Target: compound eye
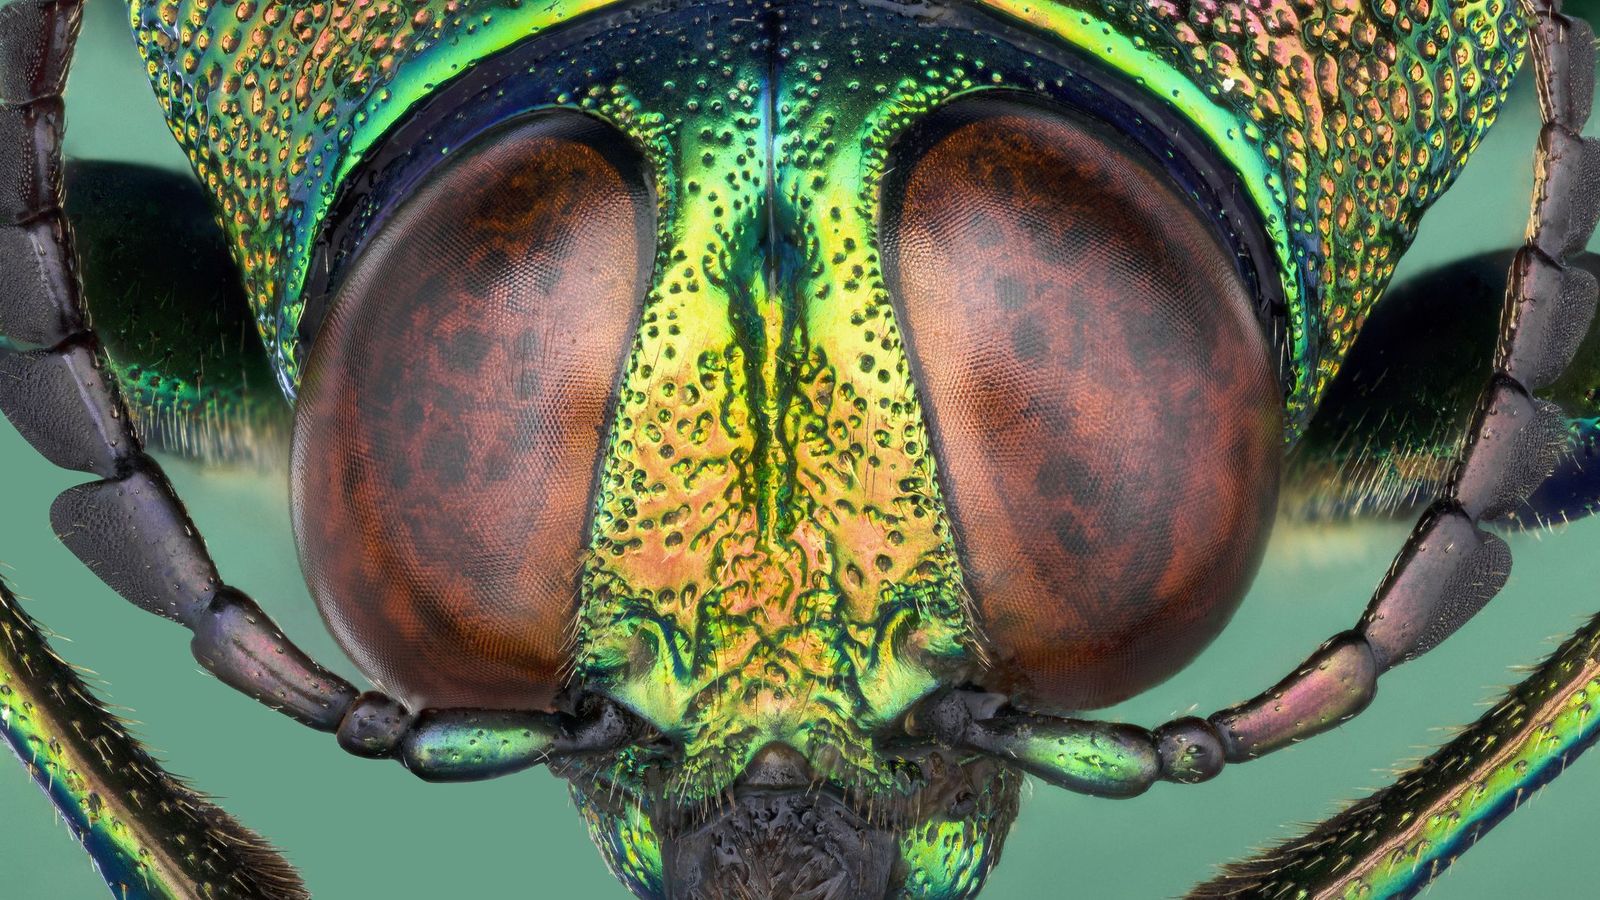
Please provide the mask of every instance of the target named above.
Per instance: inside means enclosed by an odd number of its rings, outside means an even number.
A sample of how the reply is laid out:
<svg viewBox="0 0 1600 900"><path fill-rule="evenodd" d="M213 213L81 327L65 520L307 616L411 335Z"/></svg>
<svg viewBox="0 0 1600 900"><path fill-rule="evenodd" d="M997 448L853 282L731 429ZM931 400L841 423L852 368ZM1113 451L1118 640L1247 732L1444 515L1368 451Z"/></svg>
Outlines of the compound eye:
<svg viewBox="0 0 1600 900"><path fill-rule="evenodd" d="M311 349L296 409L292 457L292 509L302 566L319 609L342 647L374 682L415 709L446 706L546 708L559 684L588 534L596 469L621 368L634 336L653 254L654 207L641 164L621 134L576 113L551 113L502 127L452 154L393 213L350 266Z"/></svg>
<svg viewBox="0 0 1600 900"><path fill-rule="evenodd" d="M1002 99L973 99L948 107L907 136L886 190L881 240L923 400L934 430L945 489L968 579L996 668L990 677L1037 704L1063 710L1105 707L1161 681L1191 660L1224 626L1255 575L1273 518L1282 456L1283 405L1268 342L1231 254L1193 202L1154 160L1109 127L1074 114Z"/></svg>

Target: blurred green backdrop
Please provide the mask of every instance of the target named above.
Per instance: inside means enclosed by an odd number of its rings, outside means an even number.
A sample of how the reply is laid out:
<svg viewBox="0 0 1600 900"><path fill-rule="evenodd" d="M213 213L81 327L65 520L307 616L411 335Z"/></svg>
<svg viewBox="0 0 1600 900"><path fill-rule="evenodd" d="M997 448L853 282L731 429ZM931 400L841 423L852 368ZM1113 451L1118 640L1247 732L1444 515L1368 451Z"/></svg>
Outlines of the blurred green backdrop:
<svg viewBox="0 0 1600 900"><path fill-rule="evenodd" d="M101 679L104 697L121 707L170 765L282 848L320 898L428 898L451 895L625 898L594 852L560 782L542 771L474 785L424 785L393 764L349 758L332 741L238 696L202 672L189 655L184 631L130 607L101 585L55 541L46 519L52 497L83 478L48 466L5 424L0 429L6 503L0 521L0 572L27 600L30 612L59 634L57 650ZM1516 570L1509 588L1457 637L1423 659L1388 675L1371 710L1337 731L1197 786L1160 785L1135 801L1094 800L1034 786L985 898L1147 898L1177 895L1224 863L1388 782L1393 768L1424 753L1484 710L1484 701L1600 605L1592 580L1600 550L1600 522L1583 522L1555 534L1514 536ZM1318 529L1280 527L1260 579L1231 627L1197 663L1169 683L1109 713L1145 724L1226 705L1271 684L1328 635L1351 626L1406 531L1387 524ZM326 634L301 580L292 545L283 473L208 471L174 462L168 468L228 579L256 596L295 640L351 679L359 677ZM1600 753L1596 751L1512 817L1432 887L1432 897L1596 896L1589 869L1600 787ZM135 159L179 169L185 166L158 114L117 1L93 0L69 91L69 153L83 157ZM1527 78L1461 181L1430 214L1400 277L1450 259L1520 243L1531 183L1530 152L1539 119ZM0 897L45 900L101 898L106 890L21 766L0 758Z"/></svg>

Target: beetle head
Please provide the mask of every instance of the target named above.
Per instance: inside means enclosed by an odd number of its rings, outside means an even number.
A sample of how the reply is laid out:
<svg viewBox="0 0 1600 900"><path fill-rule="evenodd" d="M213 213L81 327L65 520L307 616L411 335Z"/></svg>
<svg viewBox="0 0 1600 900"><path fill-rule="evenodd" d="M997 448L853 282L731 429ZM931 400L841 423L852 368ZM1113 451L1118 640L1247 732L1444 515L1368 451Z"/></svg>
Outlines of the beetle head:
<svg viewBox="0 0 1600 900"><path fill-rule="evenodd" d="M954 752L908 734L905 720L920 700L945 688L981 684L1035 710L1106 706L1169 676L1225 624L1260 559L1276 491L1284 409L1246 238L1207 186L1218 171L1174 143L1181 132L1081 76L1093 66L1025 43L982 18L922 20L897 7L664 5L642 7L481 63L397 129L336 218L296 414L294 482L297 535L313 592L341 643L378 683L412 706L550 707L564 686L623 705L650 725L649 742L560 763L611 865L643 897L878 896L966 897L978 890L1014 816L1020 776L997 760ZM619 56L612 35L624 26L648 34L652 52Z"/></svg>

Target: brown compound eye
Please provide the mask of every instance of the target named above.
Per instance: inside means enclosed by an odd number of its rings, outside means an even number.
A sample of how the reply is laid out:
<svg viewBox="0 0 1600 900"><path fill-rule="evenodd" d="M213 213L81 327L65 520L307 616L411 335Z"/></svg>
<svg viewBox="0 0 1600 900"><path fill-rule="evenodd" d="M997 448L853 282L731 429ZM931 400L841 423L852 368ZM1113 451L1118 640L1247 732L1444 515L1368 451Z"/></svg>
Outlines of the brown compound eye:
<svg viewBox="0 0 1600 900"><path fill-rule="evenodd" d="M1231 255L1196 206L1155 162L1108 127L1073 114L1005 100L972 99L945 110L903 142L901 162L886 187L881 239L923 399L935 431L944 484L967 574L999 682L1035 703L1063 710L1107 706L1161 681L1190 661L1225 625L1253 578L1270 531L1281 468L1283 406L1267 339Z"/></svg>
<svg viewBox="0 0 1600 900"><path fill-rule="evenodd" d="M633 339L654 250L654 205L639 162L619 133L578 114L543 114L501 128L453 154L393 214L349 268L310 352L296 409L292 458L292 508L301 561L313 596L339 643L368 676L411 707L547 707L559 685L588 530L596 468L621 368Z"/></svg>

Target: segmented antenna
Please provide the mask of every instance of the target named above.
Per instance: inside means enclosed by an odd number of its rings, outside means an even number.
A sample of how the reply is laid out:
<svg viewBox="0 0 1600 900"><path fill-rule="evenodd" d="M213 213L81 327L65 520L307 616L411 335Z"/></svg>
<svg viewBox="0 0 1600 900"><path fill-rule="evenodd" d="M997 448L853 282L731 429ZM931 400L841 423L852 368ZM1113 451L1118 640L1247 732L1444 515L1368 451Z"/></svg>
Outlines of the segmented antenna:
<svg viewBox="0 0 1600 900"><path fill-rule="evenodd" d="M0 285L0 410L35 449L56 465L99 477L61 493L51 508L51 521L62 542L110 587L138 607L189 627L194 657L224 683L312 728L338 732L339 744L354 755L397 758L420 777L443 780L491 777L542 762L553 754L586 752L630 742L639 722L605 700L579 700L575 714L437 709L419 717L382 693L362 693L294 646L247 595L223 583L202 539L157 461L145 453L83 303L71 228L63 208L63 89L81 19L81 0L16 0L0 9L0 271L8 276ZM26 640L43 646L37 634L23 629Z"/></svg>
<svg viewBox="0 0 1600 900"><path fill-rule="evenodd" d="M1093 795L1124 797L1140 794L1158 780L1188 783L1210 780L1226 765L1253 759L1330 729L1363 711L1375 696L1379 675L1438 646L1471 618L1503 587L1511 569L1510 548L1480 524L1516 509L1553 470L1567 441L1561 409L1532 395L1556 381L1571 362L1596 315L1596 277L1575 263L1600 219L1600 141L1582 137L1594 90L1595 39L1588 23L1562 14L1552 0L1526 0L1525 8L1543 118L1535 159L1536 181L1527 236L1510 269L1492 375L1476 405L1467 439L1440 498L1423 513L1354 629L1332 637L1291 674L1252 699L1204 718L1185 717L1151 730L1119 723L1006 713L982 712L988 695L958 690L932 699L917 719L922 730L943 743L997 755L1058 786ZM1237 867L1224 877L1200 888L1196 896L1294 896L1313 881L1306 872L1325 865L1311 839ZM1432 868L1416 875L1419 886L1450 861L1435 855ZM1587 730L1565 752L1576 754L1593 738ZM1283 863L1294 851L1307 855L1298 870ZM1475 824L1482 832L1494 823L1487 818ZM1484 728L1504 733L1504 722Z"/></svg>
<svg viewBox="0 0 1600 900"><path fill-rule="evenodd" d="M60 205L64 83L81 19L81 0L18 0L0 8L0 274L0 332L9 346L0 353L0 407L39 451L57 463L110 478L165 485L158 469L140 452L80 304L70 230ZM152 885L170 885L175 895L292 900L308 897L297 874L265 841L159 766L49 645L4 584L0 586L0 734L57 806L71 833L86 847L101 874L119 895L145 895Z"/></svg>

